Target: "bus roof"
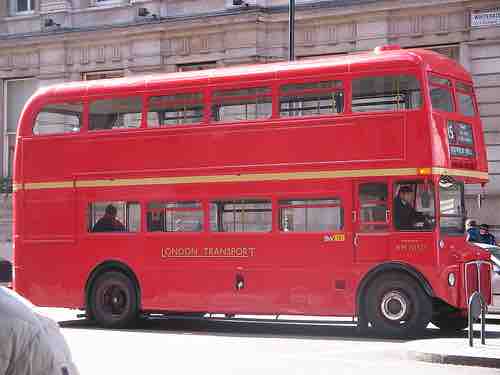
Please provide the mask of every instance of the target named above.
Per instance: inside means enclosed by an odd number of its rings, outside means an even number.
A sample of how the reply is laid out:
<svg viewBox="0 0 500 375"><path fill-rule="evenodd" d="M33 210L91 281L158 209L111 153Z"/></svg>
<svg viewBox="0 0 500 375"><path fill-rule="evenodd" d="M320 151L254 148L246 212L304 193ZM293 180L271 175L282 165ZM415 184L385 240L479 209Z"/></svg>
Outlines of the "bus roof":
<svg viewBox="0 0 500 375"><path fill-rule="evenodd" d="M288 62L281 62L253 65L244 65L196 71L169 73L162 73L151 75L88 81L81 81L59 84L42 88L38 90L33 99L39 99L40 95L46 100L61 98L89 97L117 93L139 93L143 91L168 89L170 84L174 87L200 87L200 85L215 85L233 82L235 78L244 77L243 81L247 82L296 77L300 73L301 77L314 76L320 73L335 74L365 72L373 72L379 70L422 68L426 70L450 76L471 83L470 74L456 62L440 54L425 49L401 49L397 47L387 46L377 48L372 51L340 56L334 56Z"/></svg>

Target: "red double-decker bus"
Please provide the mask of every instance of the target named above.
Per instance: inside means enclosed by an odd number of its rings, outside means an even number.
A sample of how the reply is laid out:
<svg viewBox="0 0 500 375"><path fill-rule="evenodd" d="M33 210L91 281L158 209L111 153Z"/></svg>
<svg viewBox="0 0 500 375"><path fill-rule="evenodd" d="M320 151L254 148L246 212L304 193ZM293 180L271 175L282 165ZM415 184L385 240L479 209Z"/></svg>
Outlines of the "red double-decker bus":
<svg viewBox="0 0 500 375"><path fill-rule="evenodd" d="M139 314L164 313L278 314L355 317L360 327L391 335L415 334L431 322L444 329L465 328L468 297L477 290L491 300L490 267L487 254L464 239L464 184L488 182L486 156L479 114L470 75L452 60L429 51L381 47L369 53L323 59L64 84L40 89L28 102L21 117L15 154L14 199L14 288L38 305L86 309L87 315L106 327L122 327L132 322Z"/></svg>

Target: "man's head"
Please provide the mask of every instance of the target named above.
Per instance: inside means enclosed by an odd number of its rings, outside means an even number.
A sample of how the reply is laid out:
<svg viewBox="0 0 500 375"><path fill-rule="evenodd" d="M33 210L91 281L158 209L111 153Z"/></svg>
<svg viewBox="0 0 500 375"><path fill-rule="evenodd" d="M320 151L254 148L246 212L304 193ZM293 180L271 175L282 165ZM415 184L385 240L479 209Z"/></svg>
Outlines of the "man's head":
<svg viewBox="0 0 500 375"><path fill-rule="evenodd" d="M465 224L466 225L466 229L476 228L477 226L477 225L476 221L472 219L468 219Z"/></svg>
<svg viewBox="0 0 500 375"><path fill-rule="evenodd" d="M116 207L111 204L110 204L106 206L105 210L105 214L112 217L116 217L117 213L117 211Z"/></svg>
<svg viewBox="0 0 500 375"><path fill-rule="evenodd" d="M411 202L413 194L413 192L411 188L407 186L401 186L399 190L399 197L404 201L408 203Z"/></svg>
<svg viewBox="0 0 500 375"><path fill-rule="evenodd" d="M489 232L489 226L486 224L481 224L479 227L480 234L485 234Z"/></svg>

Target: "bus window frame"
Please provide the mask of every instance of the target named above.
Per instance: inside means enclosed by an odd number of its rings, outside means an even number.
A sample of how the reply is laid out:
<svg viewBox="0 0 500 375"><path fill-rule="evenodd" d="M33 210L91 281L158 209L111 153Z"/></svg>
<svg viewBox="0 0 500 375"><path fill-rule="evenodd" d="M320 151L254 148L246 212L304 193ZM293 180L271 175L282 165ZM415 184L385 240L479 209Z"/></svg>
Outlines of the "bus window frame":
<svg viewBox="0 0 500 375"><path fill-rule="evenodd" d="M454 89L455 103L455 107L456 111L455 113L463 117L470 119L478 117L479 113L479 109L477 103L474 87L472 83L468 83L458 79L452 79ZM470 96L472 99L473 115L466 115L461 111L458 93L464 94ZM470 92L465 92L467 91L462 90L458 87L458 83L470 87Z"/></svg>
<svg viewBox="0 0 500 375"><path fill-rule="evenodd" d="M311 235L334 233L344 233L348 232L347 213L346 206L347 200L345 195L333 189L331 193L314 194L300 193L296 193L292 192L288 194L281 194L275 197L276 209L276 213L273 212L273 220L276 215L276 232L288 236ZM341 222L342 228L336 230L314 231L284 231L281 227L281 209L286 207L297 208L333 208L337 207L340 208L341 216ZM340 204L306 205L281 205L280 202L286 200L302 200L306 201L313 200L331 200L333 199L338 200Z"/></svg>
<svg viewBox="0 0 500 375"><path fill-rule="evenodd" d="M350 82L349 76L346 77L345 73L337 74L331 73L333 74L324 74L317 76L310 76L291 79L279 79L276 83L276 93L273 93L276 104L277 111L276 115L278 119L285 121L305 119L321 119L329 117L332 118L336 118L347 114L347 103L349 100L349 108L351 108L351 104L348 95L347 87ZM338 113L308 115L302 116L281 116L281 97L286 95L286 93L281 91L282 86L324 82L327 81L341 81L341 86L340 90L335 88L329 92L343 92L343 111ZM306 93L317 91L316 89L305 89L307 90L296 91ZM327 88L320 91L328 92Z"/></svg>
<svg viewBox="0 0 500 375"><path fill-rule="evenodd" d="M150 131L168 130L183 129L190 129L202 127L210 125L207 116L207 108L209 102L207 86L199 88L189 86L191 87L183 87L176 90L171 88L167 89L148 91L144 94L144 102L143 106L144 112L144 128ZM150 127L147 116L149 112L149 102L152 97L167 96L171 96L181 94L194 94L199 92L202 96L203 110L202 120L199 122L165 126L161 127ZM210 113L208 110L208 116Z"/></svg>
<svg viewBox="0 0 500 375"><path fill-rule="evenodd" d="M275 209L274 200L275 198L268 195L264 196L258 196L254 194L250 195L242 194L238 196L229 195L224 197L218 196L202 199L203 203L202 205L204 212L204 222L207 222L207 226L201 233L206 233L217 236L224 236L244 235L242 236L268 235L276 233L275 230ZM269 201L271 208L271 225L269 231L233 231L229 232L223 231L213 231L211 227L211 216L210 207L213 202L239 202L247 200L260 202L265 201Z"/></svg>
<svg viewBox="0 0 500 375"><path fill-rule="evenodd" d="M77 208L77 212L84 212L84 219L81 226L83 230L83 236L87 238L101 238L107 236L117 236L121 238L125 236L144 236L144 216L143 218L144 202L142 199L134 199L134 197L125 197L121 194L117 194L117 197L106 197L108 196L101 197L87 198L83 201L84 207L83 211ZM88 227L89 211L89 206L97 202L123 202L127 205L131 203L139 204L140 211L139 218L140 221L139 230L134 232L130 231L116 231L94 232ZM127 218L122 224L127 228L128 226Z"/></svg>
<svg viewBox="0 0 500 375"><path fill-rule="evenodd" d="M274 87L276 84L276 80L274 79L271 81L253 81L242 84L240 82L236 82L217 84L208 84L207 88L209 91L208 101L209 99L208 114L208 123L212 126L238 126L246 124L262 124L274 119L274 109L276 98ZM268 117L264 117L248 120L249 119L238 121L233 120L227 121L216 121L212 115L212 107L215 103L214 98L214 93L217 91L227 91L253 89L251 88L269 88L269 92L264 95L259 95L262 97L267 97L271 98L271 113Z"/></svg>
<svg viewBox="0 0 500 375"><path fill-rule="evenodd" d="M51 99L43 102L38 105L32 113L32 116L30 120L31 125L29 135L30 137L43 139L44 138L57 138L70 136L71 137L77 137L80 135L87 133L88 129L89 107L89 103L86 96L80 97L70 97L66 100L63 101L55 99ZM82 105L82 115L79 132L66 132L50 134L35 134L34 129L38 115L42 112L45 107L52 104L71 103L78 103L79 101Z"/></svg>
<svg viewBox="0 0 500 375"><path fill-rule="evenodd" d="M143 92L135 93L137 92L125 92L123 93L110 94L100 95L95 95L89 96L85 98L87 103L87 124L86 131L89 135L112 134L119 134L123 132L130 132L139 131L145 128L146 124L145 117L146 111L145 113L146 107L145 96ZM110 100L117 99L130 98L133 97L137 97L141 99L141 119L139 127L133 128L126 128L104 129L90 129L90 107L92 102L100 100Z"/></svg>
<svg viewBox="0 0 500 375"><path fill-rule="evenodd" d="M439 72L431 71L427 71L427 78L426 82L427 86L426 95L429 100L429 112L435 111L442 114L460 114L457 110L458 106L456 95L455 84L455 78L451 76L448 76ZM435 108L432 104L432 100L431 98L430 91L432 87L438 87L443 89L447 89L450 91L453 108L453 111L446 111L439 108ZM431 76L435 76L438 78L445 79L450 81L450 85L441 84L437 83L431 83Z"/></svg>
<svg viewBox="0 0 500 375"><path fill-rule="evenodd" d="M398 70L387 70L375 70L372 72L365 72L367 71L349 73L347 81L349 85L348 90L349 97L347 98L348 106L346 104L343 114L347 114L360 117L368 115L385 114L408 114L426 111L431 108L430 97L424 90L428 91L428 88L424 73L420 69ZM352 111L353 96L353 90L352 85L354 80L369 77L394 76L398 76L400 75L410 75L416 78L420 86L421 103L420 107L401 110L383 110L377 111L355 112ZM347 91L347 86L343 89Z"/></svg>

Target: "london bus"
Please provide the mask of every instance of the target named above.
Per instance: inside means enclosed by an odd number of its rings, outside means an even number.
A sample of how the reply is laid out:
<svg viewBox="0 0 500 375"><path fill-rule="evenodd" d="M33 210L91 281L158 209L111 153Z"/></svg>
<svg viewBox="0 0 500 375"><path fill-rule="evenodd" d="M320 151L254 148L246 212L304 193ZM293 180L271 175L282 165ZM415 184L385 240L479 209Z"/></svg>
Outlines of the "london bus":
<svg viewBox="0 0 500 375"><path fill-rule="evenodd" d="M454 61L428 50L403 50L395 46L383 46L369 52L340 57L63 84L39 89L23 109L16 142L14 186L14 288L37 305L85 309L87 316L107 328L125 327L146 314L296 315L350 317L361 328L378 334L417 335L431 322L445 330L465 328L468 297L476 290L491 302L489 255L464 239L465 212L464 185L488 182L487 164L481 124L470 74Z"/></svg>

